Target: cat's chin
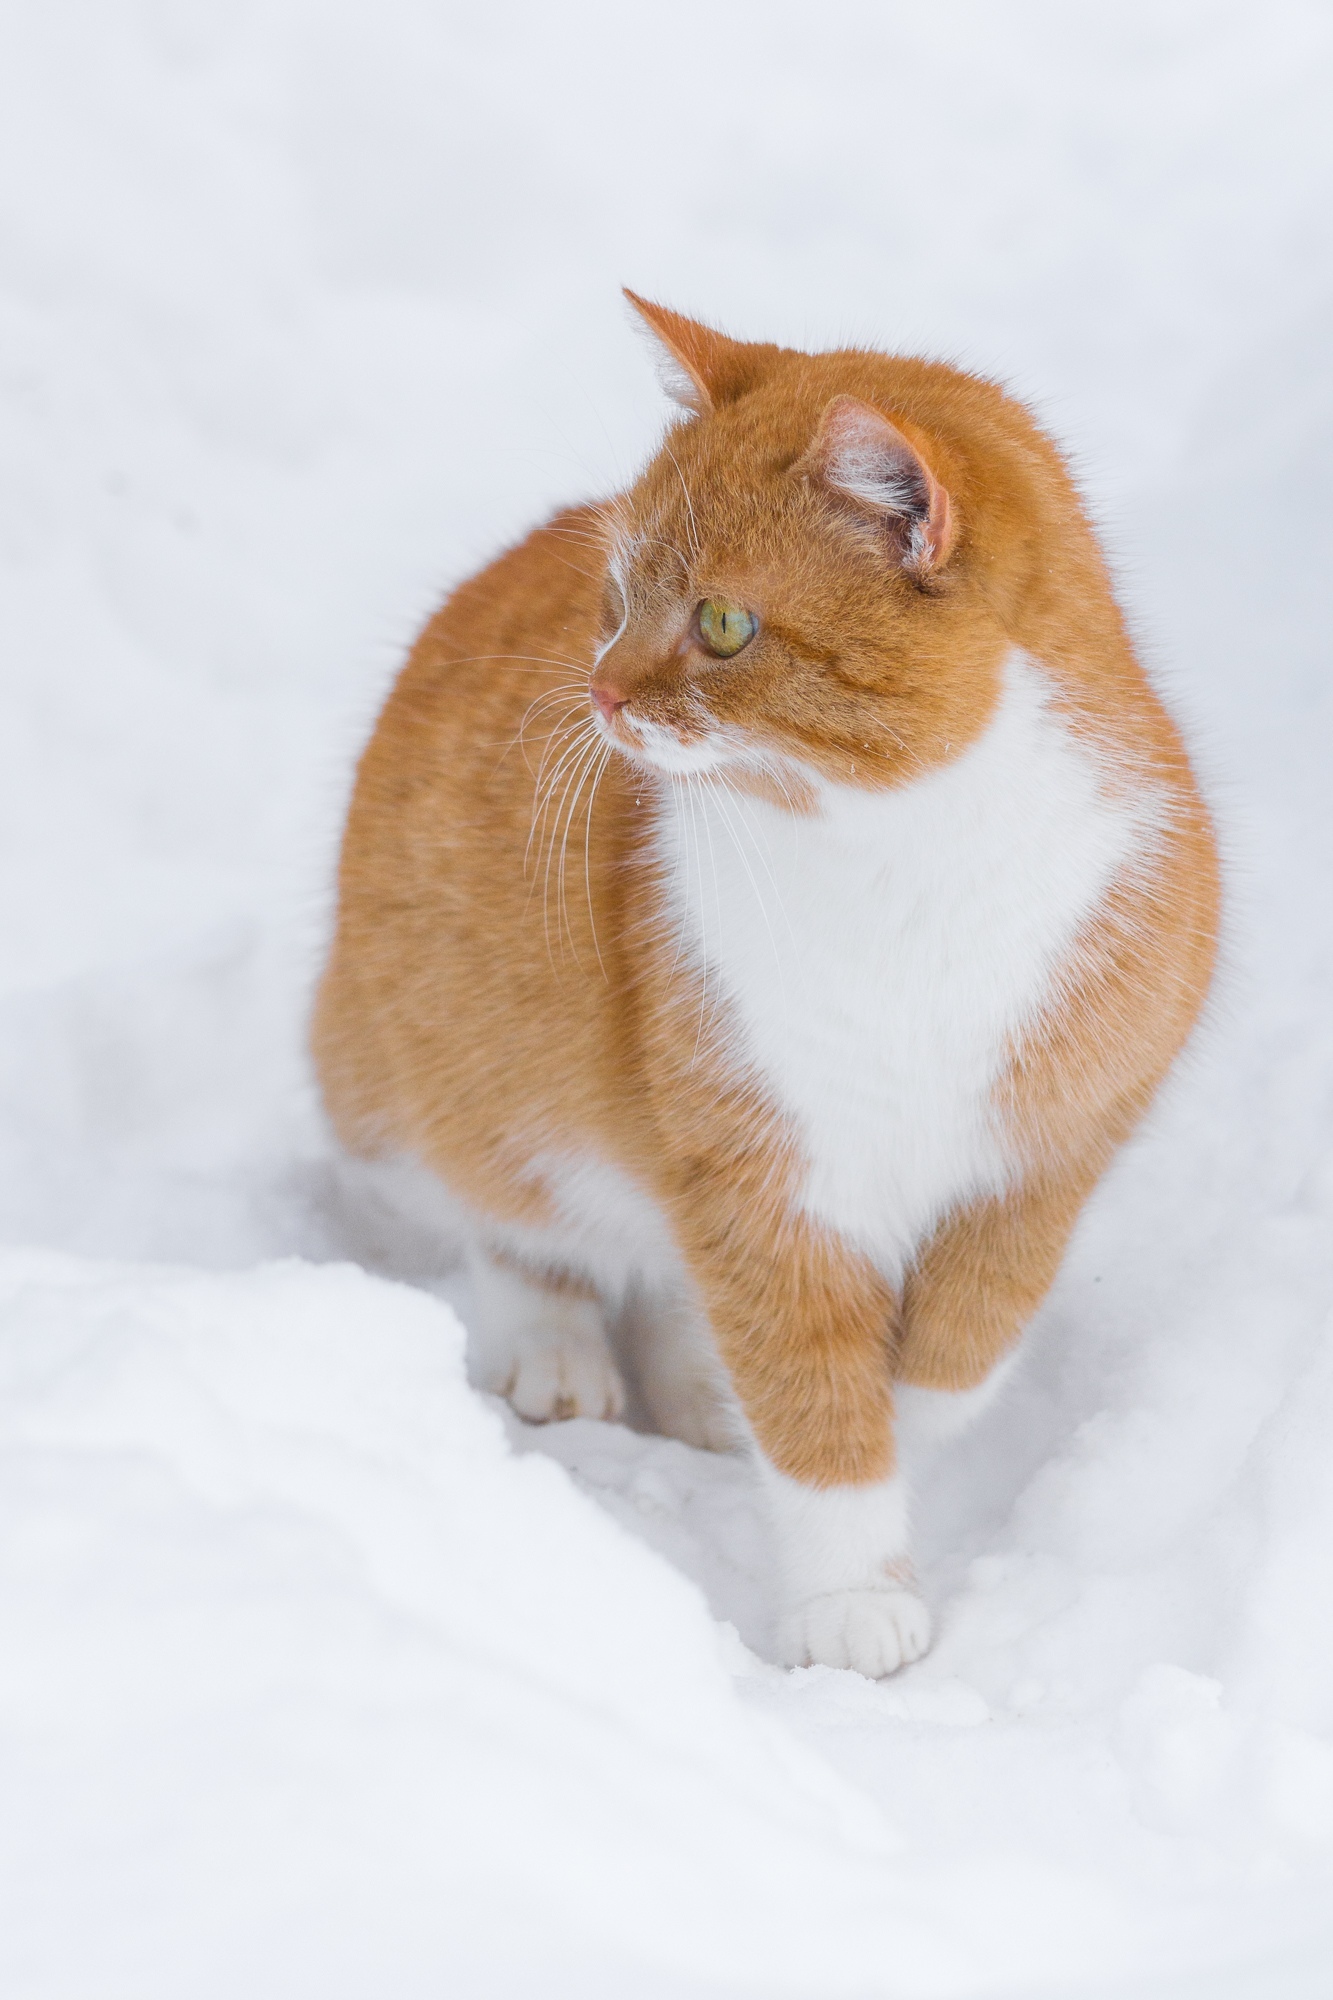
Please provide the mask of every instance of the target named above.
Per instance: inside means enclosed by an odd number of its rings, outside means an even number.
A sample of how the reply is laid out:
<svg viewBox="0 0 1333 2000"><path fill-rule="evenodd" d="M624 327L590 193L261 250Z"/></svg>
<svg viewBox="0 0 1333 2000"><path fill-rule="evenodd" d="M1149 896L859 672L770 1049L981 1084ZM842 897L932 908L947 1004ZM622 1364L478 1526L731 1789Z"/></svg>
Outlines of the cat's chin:
<svg viewBox="0 0 1333 2000"><path fill-rule="evenodd" d="M690 740L663 725L636 718L611 725L600 724L600 732L607 743L635 766L661 776L679 779L718 777L724 780L730 790L759 798L801 814L817 809L819 787L816 775L789 758L737 742L734 735L715 730Z"/></svg>
<svg viewBox="0 0 1333 2000"><path fill-rule="evenodd" d="M639 718L618 721L615 725L600 724L600 730L608 744L636 765L667 776L683 777L708 775L721 771L731 760L729 749L715 732L689 740L663 725Z"/></svg>

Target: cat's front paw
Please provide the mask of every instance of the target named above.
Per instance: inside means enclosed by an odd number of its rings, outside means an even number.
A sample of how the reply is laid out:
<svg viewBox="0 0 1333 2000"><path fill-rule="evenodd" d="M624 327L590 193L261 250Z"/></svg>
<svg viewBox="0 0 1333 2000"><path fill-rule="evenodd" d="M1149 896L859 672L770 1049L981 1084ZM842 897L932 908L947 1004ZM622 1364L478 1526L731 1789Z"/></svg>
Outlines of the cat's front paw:
<svg viewBox="0 0 1333 2000"><path fill-rule="evenodd" d="M501 1391L519 1416L530 1422L541 1423L581 1417L613 1421L622 1415L625 1401L623 1381L603 1340L568 1336L530 1345L514 1359L512 1369Z"/></svg>
<svg viewBox="0 0 1333 2000"><path fill-rule="evenodd" d="M878 1588L841 1589L810 1597L786 1615L779 1630L779 1648L786 1665L823 1665L850 1669L873 1679L887 1675L921 1657L931 1641L931 1619L925 1603L915 1593L897 1585Z"/></svg>

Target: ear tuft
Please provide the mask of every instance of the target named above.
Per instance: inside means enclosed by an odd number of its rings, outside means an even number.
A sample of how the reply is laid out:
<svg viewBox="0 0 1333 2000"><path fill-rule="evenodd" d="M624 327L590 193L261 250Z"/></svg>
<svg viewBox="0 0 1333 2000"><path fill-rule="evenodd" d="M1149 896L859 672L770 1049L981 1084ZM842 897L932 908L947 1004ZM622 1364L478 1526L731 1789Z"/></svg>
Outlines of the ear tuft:
<svg viewBox="0 0 1333 2000"><path fill-rule="evenodd" d="M625 287L623 294L656 339L660 375L668 396L692 413L706 415L742 394L756 379L765 361L779 351L768 345L737 342L715 330L647 300Z"/></svg>
<svg viewBox="0 0 1333 2000"><path fill-rule="evenodd" d="M848 394L835 398L824 411L814 441L793 470L816 477L869 512L900 522L906 538L904 566L923 576L939 568L947 559L954 538L950 496L934 475L923 452L901 428L871 406Z"/></svg>

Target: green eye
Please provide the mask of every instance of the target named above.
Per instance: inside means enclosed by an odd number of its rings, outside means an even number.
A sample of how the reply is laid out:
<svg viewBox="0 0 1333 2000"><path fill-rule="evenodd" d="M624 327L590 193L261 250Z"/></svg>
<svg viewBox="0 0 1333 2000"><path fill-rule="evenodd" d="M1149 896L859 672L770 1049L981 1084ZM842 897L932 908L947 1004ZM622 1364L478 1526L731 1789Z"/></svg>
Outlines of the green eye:
<svg viewBox="0 0 1333 2000"><path fill-rule="evenodd" d="M705 646L716 656L726 659L734 656L748 644L757 629L757 620L739 604L726 600L706 600L700 606L697 614L699 630Z"/></svg>

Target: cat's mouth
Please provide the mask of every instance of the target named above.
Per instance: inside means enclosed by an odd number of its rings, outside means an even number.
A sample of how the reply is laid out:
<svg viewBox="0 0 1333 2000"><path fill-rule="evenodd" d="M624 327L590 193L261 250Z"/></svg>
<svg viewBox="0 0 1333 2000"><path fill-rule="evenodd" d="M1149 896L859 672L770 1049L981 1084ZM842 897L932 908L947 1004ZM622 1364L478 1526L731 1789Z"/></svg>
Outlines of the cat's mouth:
<svg viewBox="0 0 1333 2000"><path fill-rule="evenodd" d="M718 721L705 711L667 722L648 717L623 698L599 699L594 690L593 721L601 740L639 768L686 785L694 778L708 784L719 780L729 792L748 794L790 813L809 814L819 811L819 779L798 758L757 742L750 733Z"/></svg>
<svg viewBox="0 0 1333 2000"><path fill-rule="evenodd" d="M600 738L638 768L687 784L692 779L719 780L729 793L746 794L792 814L809 815L820 811L820 779L798 759L759 744L734 728L711 721L693 728L678 727L633 713L622 703L608 715L599 703L593 717Z"/></svg>
<svg viewBox="0 0 1333 2000"><path fill-rule="evenodd" d="M623 703L608 716L600 707L594 717L600 733L609 744L632 760L667 775L680 776L700 775L716 770L733 759L734 752L720 731L707 728L689 733L632 713Z"/></svg>

